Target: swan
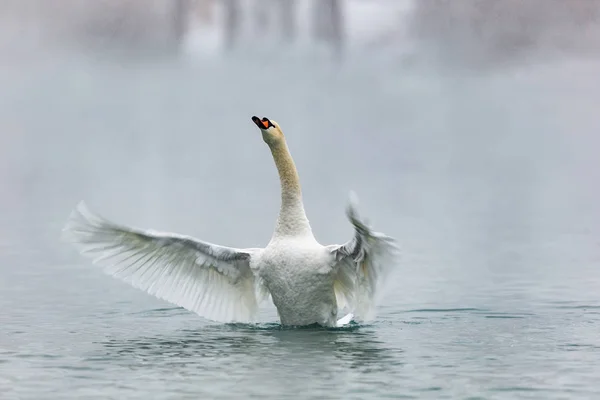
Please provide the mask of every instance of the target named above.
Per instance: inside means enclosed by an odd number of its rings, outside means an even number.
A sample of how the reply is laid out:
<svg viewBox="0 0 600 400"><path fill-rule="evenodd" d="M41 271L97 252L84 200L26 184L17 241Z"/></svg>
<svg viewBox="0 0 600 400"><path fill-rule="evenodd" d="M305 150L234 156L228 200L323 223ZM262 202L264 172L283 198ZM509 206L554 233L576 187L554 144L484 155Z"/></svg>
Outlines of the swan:
<svg viewBox="0 0 600 400"><path fill-rule="evenodd" d="M90 211L82 200L71 213L63 230L64 238L77 247L81 254L93 258L93 263L103 267L105 272L155 296L217 322L255 322L260 303L269 298L275 305L281 325L303 326L316 324L326 327L342 326L354 320L364 322L374 318L376 304L381 296L384 283L396 261L399 253L395 240L387 235L373 231L358 216L356 209L356 195L351 192L346 214L354 229L354 236L344 244L320 245L315 238L305 212L298 173L279 124L271 119L253 116L252 121L261 131L263 140L269 147L279 174L281 190L281 203L273 234L266 247L241 249L217 245L187 236L140 229L114 223ZM338 319L339 312L345 312L344 317Z"/></svg>

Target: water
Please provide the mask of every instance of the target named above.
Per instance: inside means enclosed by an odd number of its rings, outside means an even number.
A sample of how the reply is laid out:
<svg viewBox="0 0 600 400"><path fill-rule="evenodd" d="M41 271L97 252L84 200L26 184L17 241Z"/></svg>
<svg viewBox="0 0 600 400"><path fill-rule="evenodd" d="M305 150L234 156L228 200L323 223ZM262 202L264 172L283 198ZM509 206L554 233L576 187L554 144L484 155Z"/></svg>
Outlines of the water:
<svg viewBox="0 0 600 400"><path fill-rule="evenodd" d="M206 61L202 64L133 62L57 58L27 65L5 64L0 82L0 399L355 398L563 399L599 397L600 362L600 231L598 146L600 85L597 63L568 60L486 74L455 74L392 69L367 64L342 68L297 61ZM309 218L321 243L341 243L353 233L343 213L347 191L358 192L361 210L377 229L399 239L404 256L375 322L342 329L281 329L272 306L264 308L258 325L218 325L149 296L103 274L58 238L70 210L83 198L93 210L121 223L184 233L220 244L242 247L264 246L270 237L278 207L278 179L269 153L249 118L253 114L272 117L282 125L301 175Z"/></svg>

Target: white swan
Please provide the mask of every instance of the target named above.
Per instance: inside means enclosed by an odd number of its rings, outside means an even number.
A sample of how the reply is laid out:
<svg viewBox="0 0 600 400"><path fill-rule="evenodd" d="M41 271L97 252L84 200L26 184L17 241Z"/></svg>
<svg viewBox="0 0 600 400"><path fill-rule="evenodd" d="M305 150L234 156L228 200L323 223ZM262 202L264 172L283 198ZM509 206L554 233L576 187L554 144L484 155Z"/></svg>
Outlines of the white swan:
<svg viewBox="0 0 600 400"><path fill-rule="evenodd" d="M279 125L274 121L252 117L253 122L261 129L263 139L270 148L280 177L281 189L281 207L272 238L265 248L240 249L220 246L186 236L140 230L116 224L90 212L82 201L72 213L63 231L67 239L77 246L82 254L94 257L94 263L104 266L107 273L123 280L157 297L185 308L209 319L222 322L254 322L261 301L270 295L283 325L302 325L319 324L327 327L344 325L353 318L359 321L368 321L374 317L375 306L387 273L396 261L397 249L392 238L371 230L358 218L352 200L347 209L347 215L355 230L354 237L343 245L322 246L315 239L304 210L298 174ZM338 320L338 311L347 312L346 316Z"/></svg>

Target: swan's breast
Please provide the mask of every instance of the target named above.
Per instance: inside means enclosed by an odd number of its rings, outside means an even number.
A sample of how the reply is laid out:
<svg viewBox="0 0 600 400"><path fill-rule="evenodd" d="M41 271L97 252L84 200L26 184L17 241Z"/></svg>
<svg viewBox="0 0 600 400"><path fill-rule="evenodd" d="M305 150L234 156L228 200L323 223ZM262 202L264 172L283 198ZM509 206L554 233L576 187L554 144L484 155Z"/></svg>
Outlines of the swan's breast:
<svg viewBox="0 0 600 400"><path fill-rule="evenodd" d="M336 321L337 309L333 285L332 265L333 257L327 249L317 243L307 243L300 241L289 241L275 244L266 247L261 255L259 273L269 291L276 306L283 323L295 325L300 325L314 323L329 324Z"/></svg>
<svg viewBox="0 0 600 400"><path fill-rule="evenodd" d="M314 241L282 239L271 242L263 251L256 261L256 269L270 291L301 290L310 291L312 287L321 286L331 275L332 261L333 257L327 249Z"/></svg>
<svg viewBox="0 0 600 400"><path fill-rule="evenodd" d="M325 247L313 242L298 240L281 240L273 242L266 247L262 253L259 261L261 274L265 274L273 273L284 276L289 275L291 279L294 275L303 275L310 274L315 275L322 274L326 274L331 271L332 257Z"/></svg>

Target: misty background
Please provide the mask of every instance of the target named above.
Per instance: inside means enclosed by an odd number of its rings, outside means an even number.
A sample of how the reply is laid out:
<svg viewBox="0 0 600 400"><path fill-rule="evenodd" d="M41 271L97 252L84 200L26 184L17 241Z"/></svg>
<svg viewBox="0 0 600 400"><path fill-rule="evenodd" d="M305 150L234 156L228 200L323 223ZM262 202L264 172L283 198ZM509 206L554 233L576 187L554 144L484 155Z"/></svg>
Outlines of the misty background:
<svg viewBox="0 0 600 400"><path fill-rule="evenodd" d="M125 398L205 395L215 399L259 395L352 396L416 395L431 387L440 398L470 395L503 395L499 388L525 388L544 398L590 396L599 391L592 377L597 375L600 267L600 161L597 154L600 141L600 2L583 0L475 1L398 0L295 1L75 0L0 0L0 393L9 398L91 398ZM296 334L222 328L107 277L60 240L60 232L71 210L81 199L103 216L123 224L187 234L215 243L237 247L262 247L269 241L279 208L279 183L269 150L249 119L253 115L268 116L281 124L300 174L307 213L317 239L325 245L350 240L353 231L343 212L349 189L358 192L360 211L376 229L398 239L403 257L375 323L356 335ZM261 315L264 323L278 320L272 305ZM182 377L209 383L197 387Z"/></svg>

